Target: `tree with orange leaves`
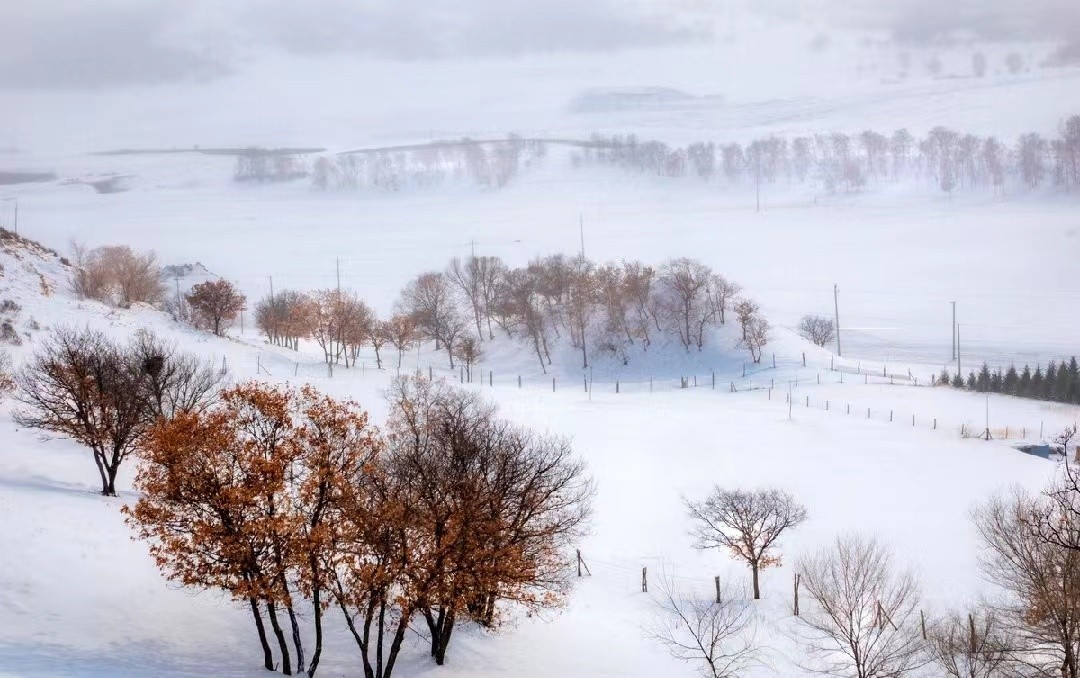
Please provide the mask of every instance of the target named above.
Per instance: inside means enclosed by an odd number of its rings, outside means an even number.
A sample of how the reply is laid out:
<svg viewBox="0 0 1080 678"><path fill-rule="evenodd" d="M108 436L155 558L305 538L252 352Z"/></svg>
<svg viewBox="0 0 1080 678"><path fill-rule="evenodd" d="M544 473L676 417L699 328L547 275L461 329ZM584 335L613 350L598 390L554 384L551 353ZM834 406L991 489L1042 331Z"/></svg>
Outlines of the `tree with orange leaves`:
<svg viewBox="0 0 1080 678"><path fill-rule="evenodd" d="M780 538L784 532L801 524L806 518L806 509L785 491L774 489L749 491L724 489L717 486L705 500L685 502L694 523L692 534L695 538L695 546L700 549L720 548L727 549L737 558L747 563L751 567L754 599L760 599L759 573L762 569L780 564L780 557L776 550Z"/></svg>
<svg viewBox="0 0 1080 678"><path fill-rule="evenodd" d="M162 420L151 429L140 449L144 462L134 482L143 495L135 506L124 510L140 538L149 540L151 553L168 578L188 586L223 589L250 606L262 646L265 668L273 671L274 663L260 607L264 607L278 645L283 673L292 674L292 655L277 613L283 607L290 621L297 671L313 675L319 663L322 643L322 615L327 603L321 598L328 580L322 564L330 560L325 551L333 544L328 533L334 506L349 498L348 485L364 474L378 448L377 433L367 425L367 416L354 403L340 403L307 388L300 391L251 383L223 391L217 407L204 412L184 412L170 421ZM295 605L299 595L310 598L314 604L315 648L310 664L306 662Z"/></svg>
<svg viewBox="0 0 1080 678"><path fill-rule="evenodd" d="M212 331L216 336L222 336L240 313L245 309L246 299L233 284L225 279L214 281L208 281L194 285L185 298L192 310L198 327Z"/></svg>

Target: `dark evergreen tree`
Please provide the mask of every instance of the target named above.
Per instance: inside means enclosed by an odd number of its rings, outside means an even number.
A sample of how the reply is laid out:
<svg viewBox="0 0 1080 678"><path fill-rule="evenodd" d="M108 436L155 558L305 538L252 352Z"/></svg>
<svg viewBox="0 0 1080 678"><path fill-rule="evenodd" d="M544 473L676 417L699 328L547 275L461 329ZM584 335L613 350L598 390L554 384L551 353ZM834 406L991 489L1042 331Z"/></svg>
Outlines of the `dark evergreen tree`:
<svg viewBox="0 0 1080 678"><path fill-rule="evenodd" d="M991 374L988 364L984 362L980 370L976 379L976 385L975 389L979 392L986 392L990 390Z"/></svg>
<svg viewBox="0 0 1080 678"><path fill-rule="evenodd" d="M1074 355L1070 360L1068 367L1069 378L1069 383L1068 402L1075 403L1080 403L1080 363L1079 365L1077 359Z"/></svg>
<svg viewBox="0 0 1080 678"><path fill-rule="evenodd" d="M1057 376L1056 381L1052 390L1051 398L1056 401L1061 402L1069 402L1071 378L1068 367L1064 361L1062 361L1057 371Z"/></svg>
<svg viewBox="0 0 1080 678"><path fill-rule="evenodd" d="M1032 377L1030 368L1026 363L1017 383L1015 394L1022 397L1030 397Z"/></svg>
<svg viewBox="0 0 1080 678"><path fill-rule="evenodd" d="M990 384L990 391L994 393L1003 393L1003 386L1004 378L1001 369L997 368L991 375Z"/></svg>
<svg viewBox="0 0 1080 678"><path fill-rule="evenodd" d="M937 380L937 384L947 386L950 384L950 377L947 368L943 368Z"/></svg>
<svg viewBox="0 0 1080 678"><path fill-rule="evenodd" d="M977 390L977 378L975 372L971 371L967 380L967 390Z"/></svg>
<svg viewBox="0 0 1080 678"><path fill-rule="evenodd" d="M1041 366L1037 365L1036 369L1032 377L1030 386L1027 397L1038 399L1042 397L1042 392L1044 377Z"/></svg>
<svg viewBox="0 0 1080 678"><path fill-rule="evenodd" d="M1019 376L1014 366L1010 365L1002 380L1001 392L1011 395L1017 395Z"/></svg>
<svg viewBox="0 0 1080 678"><path fill-rule="evenodd" d="M959 372L957 372L952 379L951 386L955 388L961 389L965 387L964 381Z"/></svg>
<svg viewBox="0 0 1080 678"><path fill-rule="evenodd" d="M1038 397L1042 399L1052 399L1054 389L1057 379L1057 369L1054 361L1050 361L1047 368L1044 379L1042 383L1042 387Z"/></svg>

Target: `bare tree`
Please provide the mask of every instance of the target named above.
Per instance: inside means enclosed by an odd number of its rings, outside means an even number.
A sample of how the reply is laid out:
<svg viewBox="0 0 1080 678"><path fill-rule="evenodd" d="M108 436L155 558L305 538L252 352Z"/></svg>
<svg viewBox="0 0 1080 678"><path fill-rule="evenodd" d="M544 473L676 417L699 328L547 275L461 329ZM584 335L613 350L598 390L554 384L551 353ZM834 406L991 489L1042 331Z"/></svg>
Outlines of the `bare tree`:
<svg viewBox="0 0 1080 678"><path fill-rule="evenodd" d="M73 242L75 269L71 281L72 288L79 296L93 299L123 308L127 308L136 303L160 304L164 300L165 288L160 278L160 269L154 252L137 254L128 246L108 246L87 250Z"/></svg>
<svg viewBox="0 0 1080 678"><path fill-rule="evenodd" d="M875 540L856 536L837 537L834 545L800 560L797 566L801 584L815 604L806 607L800 617L806 629L805 641L815 670L828 675L858 678L890 678L911 672L926 664L928 659L922 638L918 613L919 587L913 574L895 570L890 552Z"/></svg>
<svg viewBox="0 0 1080 678"><path fill-rule="evenodd" d="M704 598L688 595L679 591L672 577L661 576L659 595L654 598L656 616L653 622L646 630L648 636L663 645L674 658L693 665L707 678L735 678L759 662L754 630L754 620L752 608L744 602L736 600L727 592L722 592L719 599L712 597Z"/></svg>
<svg viewBox="0 0 1080 678"><path fill-rule="evenodd" d="M759 310L759 305L754 301L747 299L741 299L735 304L734 309L742 331L742 339L746 341L749 321L756 316Z"/></svg>
<svg viewBox="0 0 1080 678"><path fill-rule="evenodd" d="M180 352L173 344L164 341L148 330L138 330L128 349L128 359L139 372L139 394L145 408L144 415L150 420L162 417L170 420L181 411L202 412L213 404L226 374L209 363L203 362L193 355Z"/></svg>
<svg viewBox="0 0 1080 678"><path fill-rule="evenodd" d="M954 611L932 625L928 633L928 650L933 661L946 675L956 678L991 678L1004 675L1010 656L1010 643L1008 631L993 608L981 608L962 614Z"/></svg>
<svg viewBox="0 0 1080 678"><path fill-rule="evenodd" d="M823 347L828 343L834 340L836 335L834 321L827 317L815 315L806 315L800 320L799 327L799 334L806 339L818 346Z"/></svg>
<svg viewBox="0 0 1080 678"><path fill-rule="evenodd" d="M159 417L170 418L182 410L202 410L211 402L220 375L192 358L178 353L149 333L139 334L130 348L117 344L98 331L79 331L63 328L55 331L17 376L18 392L16 399L24 406L15 412L15 421L25 427L69 437L90 449L101 480L102 495L116 495L115 479L121 465L136 449L147 428Z"/></svg>
<svg viewBox="0 0 1080 678"><path fill-rule="evenodd" d="M483 285L481 276L479 260L474 255L463 261L457 257L452 258L446 273L446 277L456 288L468 304L472 312L478 339L482 340L484 335L483 329L484 309Z"/></svg>
<svg viewBox="0 0 1080 678"><path fill-rule="evenodd" d="M1032 496L1017 488L1009 495L993 497L974 512L974 519L985 549L981 560L985 575L1004 590L1008 596L997 607L1016 650L1016 661L1037 675L1054 675L1069 678L1080 676L1080 523L1077 519L1077 495L1067 479L1043 497Z"/></svg>
<svg viewBox="0 0 1080 678"><path fill-rule="evenodd" d="M784 532L801 524L806 518L806 510L786 491L776 489L758 490L726 490L717 486L708 497L700 501L684 500L694 524L690 533L695 537L695 547L700 549L723 548L748 564L752 572L754 599L760 599L759 570L781 563L777 552L780 538Z"/></svg>
<svg viewBox="0 0 1080 678"><path fill-rule="evenodd" d="M466 380L472 382L472 368L482 357L482 350L478 339L471 336L465 336L460 339L454 347L453 352L464 367Z"/></svg>
<svg viewBox="0 0 1080 678"><path fill-rule="evenodd" d="M712 320L714 316L714 307L709 303L708 288L713 274L707 266L700 262L689 258L677 258L666 263L661 269L658 284L661 306L685 349L688 353L691 346L697 344L700 350L702 343L700 328Z"/></svg>
<svg viewBox="0 0 1080 678"><path fill-rule="evenodd" d="M397 368L401 368L403 356L417 341L417 327L413 316L406 314L395 314L387 323L386 331L388 341L398 352Z"/></svg>
<svg viewBox="0 0 1080 678"><path fill-rule="evenodd" d="M750 318L744 326L744 339L738 343L748 350L754 363L760 363L764 346L769 343L771 327L767 320L759 316L755 316Z"/></svg>
<svg viewBox="0 0 1080 678"><path fill-rule="evenodd" d="M1054 443L1061 445L1063 455L1068 455L1068 446L1077 433L1077 425L1068 426L1053 438Z"/></svg>
<svg viewBox="0 0 1080 678"><path fill-rule="evenodd" d="M440 349L445 332L444 326L453 303L450 294L449 284L445 275L436 271L422 274L408 284L402 293L401 307L413 316L419 328L434 341L436 350Z"/></svg>

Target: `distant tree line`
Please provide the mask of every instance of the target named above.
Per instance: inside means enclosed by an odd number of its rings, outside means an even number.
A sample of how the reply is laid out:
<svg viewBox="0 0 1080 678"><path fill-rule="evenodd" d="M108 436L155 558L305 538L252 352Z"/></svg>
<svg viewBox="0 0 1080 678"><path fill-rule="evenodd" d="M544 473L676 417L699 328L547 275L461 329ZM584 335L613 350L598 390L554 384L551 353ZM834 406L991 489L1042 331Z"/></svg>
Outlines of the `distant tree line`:
<svg viewBox="0 0 1080 678"><path fill-rule="evenodd" d="M515 178L523 166L529 165L546 155L546 144L512 135L505 140L493 141L479 141L466 138L452 142L437 142L415 147L346 153L316 158L311 173L313 187L323 191L395 191L417 187L432 187L446 182L469 183L483 187L501 188Z"/></svg>
<svg viewBox="0 0 1080 678"><path fill-rule="evenodd" d="M1080 115L1074 115L1062 123L1058 137L1047 138L1035 133L1024 134L1010 144L991 136L983 137L938 126L920 140L903 128L887 134L868 129L857 134L835 133L810 135L791 138L772 136L743 144L693 143L684 147L673 147L659 141L638 139L635 135L605 137L597 134L575 159L576 164L614 165L634 171L668 177L696 176L707 181L718 177L731 182L753 181L760 184L772 184L781 180L817 184L829 191L856 191L870 184L883 184L910 179L920 180L945 192L986 187L1001 191L1009 179L1032 190L1048 183L1065 189L1080 186Z"/></svg>
<svg viewBox="0 0 1080 678"><path fill-rule="evenodd" d="M711 328L723 326L732 315L740 328L739 346L746 349L757 363L772 331L755 302L740 296L740 287L695 259L674 258L656 268L634 260L600 265L585 258L558 254L537 258L522 268L510 268L498 257L478 256L452 259L444 271L424 272L405 285L391 318L382 320L352 291L332 289L306 293L288 290L264 297L255 307L255 322L272 343L297 349L301 339L313 339L323 350L327 363L353 365L364 346L374 347L377 366L382 368L384 346L394 348L399 368L404 355L421 340L433 341L436 350L445 350L452 369L459 363L468 372L482 357L484 343L495 339L497 333L524 342L545 372L551 364L554 343L564 338L580 353L582 368L587 368L595 355L605 355L627 365L635 352L647 352L656 342L674 342L688 352L704 348Z"/></svg>
<svg viewBox="0 0 1080 678"><path fill-rule="evenodd" d="M979 392L999 393L1028 398L1075 404L1080 404L1080 368L1076 356L1067 361L1063 360L1057 363L1050 361L1045 370L1038 364L1033 371L1027 364L1019 371L1012 365L1006 371L999 368L992 371L985 362L977 372L971 371L965 379L958 373L950 376L948 370L944 368L938 379L938 384Z"/></svg>

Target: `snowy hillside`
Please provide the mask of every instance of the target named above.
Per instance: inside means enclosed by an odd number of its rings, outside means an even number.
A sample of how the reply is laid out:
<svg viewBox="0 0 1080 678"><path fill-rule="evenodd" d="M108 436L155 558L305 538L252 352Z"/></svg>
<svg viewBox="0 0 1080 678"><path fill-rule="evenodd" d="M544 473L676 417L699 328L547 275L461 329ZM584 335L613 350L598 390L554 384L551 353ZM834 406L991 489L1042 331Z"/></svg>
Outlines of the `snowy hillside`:
<svg viewBox="0 0 1080 678"><path fill-rule="evenodd" d="M1080 406L930 385L942 371L1034 366L1080 354L1080 169L1075 183L1052 175L1069 157L1064 143L1066 118L1080 114L1080 67L1048 33L952 33L906 42L869 21L830 23L824 3L797 3L796 17L771 18L789 3L552 2L536 25L543 48L515 42L526 3L498 3L489 23L475 18L481 0L463 3L462 15L435 2L431 25L407 20L423 3L313 3L301 12L192 2L192 17L171 2L166 24L192 46L158 54L169 69L203 65L191 76L143 80L160 65L106 49L83 65L56 59L66 87L24 85L36 73L3 56L25 47L31 62L47 57L45 47L0 45L0 347L17 371L57 328L100 330L111 339L128 342L141 329L227 373L226 383L308 384L333 397L354 399L383 427L393 378L418 372L478 392L508 419L540 432L569 437L597 486L589 534L576 547L584 564L564 607L530 615L511 605L499 632L459 625L445 667L431 662L422 621L406 637L395 677L698 676L697 667L674 659L648 633L659 615L656 592L666 578L674 587L710 600L716 576L751 613L761 662L738 675L812 676L792 609L795 562L847 533L872 534L922 583L919 610L931 617L971 605L1000 591L981 575L973 507L1012 485L1038 491L1061 472L1059 463L1016 448L1046 442L1080 419ZM120 470L119 496L102 498L87 448L20 427L13 393L0 397L0 676L262 676L251 612L218 594L167 583L120 511L136 501L133 459ZM273 345L254 327L257 302L283 292L340 289L362 298L381 320L399 312L402 289L419 275L470 255L498 257L511 269L559 253L599 264L691 257L740 287L773 327L759 364L741 346L735 321L709 328L701 347L683 347L653 314L658 340L624 360L595 346L584 369L580 348L557 335L546 365L521 334L485 340L472 377L426 340L402 355L361 350L355 366L329 365L311 338L294 350ZM745 161L739 175L635 171L588 155L611 138L714 146L910 130L912 158L935 155L917 145L940 125L966 136L971 147L993 136L1011 174L994 184L941 188L932 161L837 186L829 176L763 181ZM119 309L75 295L71 283L75 249L120 245L155 253L169 301L202 282L229 280L246 296L246 308L223 338L176 321L149 304ZM749 569L725 552L693 549L686 503L713 488L783 488L809 513L806 522L784 535L778 565L762 571L762 600L751 601ZM336 608L326 615L327 637L318 676L364 675L355 645ZM1018 172L1019 136L1035 132L1045 175L1033 187ZM797 332L804 315L838 319L842 342L810 343ZM153 13L91 24L87 32L107 37L132 26L142 35ZM628 31L586 49L572 46L599 26ZM194 29L219 12L237 23L221 33ZM256 36L281 20L276 39L307 44L272 48ZM68 7L25 33L53 45L46 30ZM102 79L113 57L135 81ZM331 6L342 21L325 23L315 4ZM397 43L397 51L367 52L368 44ZM960 360L954 358L953 312L959 327Z"/></svg>
<svg viewBox="0 0 1080 678"><path fill-rule="evenodd" d="M538 379L475 385L519 422L572 436L600 487L591 535L580 547L591 574L578 581L566 609L536 618L518 618L499 636L466 628L445 668L428 667L420 638L409 638L405 675L693 675L690 667L675 663L642 633L656 612L639 588L640 567L672 577L685 589L708 591L714 574L743 587L747 572L725 557L691 550L681 498L701 495L715 482L742 486L775 485L789 488L809 507L810 521L785 542L785 561L828 542L838 531L875 531L921 573L928 612L971 601L985 591L976 571L975 537L966 515L973 503L1011 482L1039 488L1054 471L1052 463L1016 452L1003 442L965 440L944 424L982 410L982 398L912 386L867 385L851 374L842 386L812 350L809 364L766 369L754 378L786 382L774 390L746 391L739 375L725 371L720 379L740 381L737 394L705 385L683 391L668 380L649 391L615 393L610 383L595 383L591 395L568 384L553 393ZM254 642L245 612L211 593L196 595L170 587L160 578L142 544L131 542L118 508L134 498L125 488L118 499L103 499L93 490L90 460L84 450L66 439L41 442L35 434L15 429L6 413L14 406L9 398L3 404L4 451L0 456L0 541L25 547L5 549L0 557L0 666L6 674L186 675L212 665L217 675L258 675L248 651ZM30 335L12 352L21 363L49 328L61 325L98 328L120 338L143 326L212 361L227 360L231 379L305 380L330 393L355 397L379 419L386 413L380 394L393 372L372 369L373 357L363 356L364 368L327 374L318 354L269 348L252 332L224 341L179 326L155 310L120 311L73 298L66 283L67 269L51 254L8 241L2 254L2 296L21 304L17 325ZM790 567L766 571L763 600L755 609L770 663L752 675L801 675L789 609ZM1067 424L1078 410L995 397L991 408L999 422L1045 422L1048 428ZM350 641L336 632L330 636L323 672L349 676L356 670ZM903 422L909 408L943 417L940 431ZM841 399L874 409L874 420L838 412ZM426 352L407 366L443 365L442 355ZM514 370L513 362L491 362L489 367L501 376ZM790 415L782 393L797 376ZM881 418L889 407L898 410L897 422ZM834 400L831 412L821 407L826 398ZM807 348L791 338L789 349ZM129 468L120 485L128 488Z"/></svg>

